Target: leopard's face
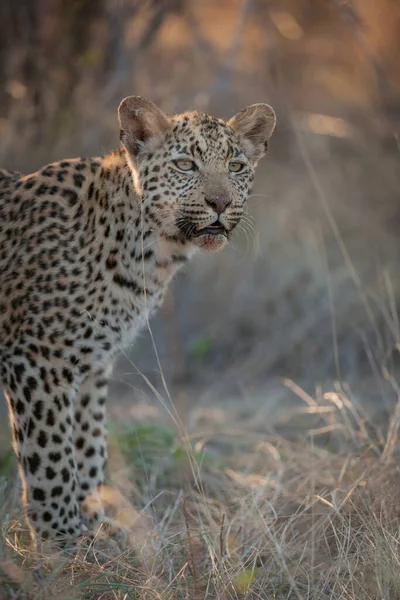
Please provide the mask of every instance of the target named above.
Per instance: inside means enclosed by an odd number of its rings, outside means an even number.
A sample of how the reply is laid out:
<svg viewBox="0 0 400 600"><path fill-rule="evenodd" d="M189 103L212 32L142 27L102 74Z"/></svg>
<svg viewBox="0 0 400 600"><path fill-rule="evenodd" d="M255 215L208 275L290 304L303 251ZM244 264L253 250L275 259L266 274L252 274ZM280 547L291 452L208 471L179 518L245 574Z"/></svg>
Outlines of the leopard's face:
<svg viewBox="0 0 400 600"><path fill-rule="evenodd" d="M254 177L254 167L242 149L237 134L222 121L203 115L195 114L173 119L173 128L165 137L164 143L153 152L140 166L139 177L145 213L157 223L161 236L181 236L195 245L207 250L217 250L224 246L233 230L239 223Z"/></svg>
<svg viewBox="0 0 400 600"><path fill-rule="evenodd" d="M252 105L264 108L261 115L242 115L247 109L235 117L228 123L202 113L194 112L176 116L169 119L151 104L152 112L143 124L146 113L136 108L135 116L142 116L141 131L136 119L134 136L127 132L126 126L132 126L132 105L129 111L129 120L121 118L122 138L128 153L137 191L141 198L144 218L154 224L162 237L177 237L205 250L219 250L224 246L242 217L253 182L256 163L266 149L267 141L276 119L271 108L265 113L265 105ZM155 133L146 136L146 127L155 126ZM267 121L266 116L273 119L273 124Z"/></svg>

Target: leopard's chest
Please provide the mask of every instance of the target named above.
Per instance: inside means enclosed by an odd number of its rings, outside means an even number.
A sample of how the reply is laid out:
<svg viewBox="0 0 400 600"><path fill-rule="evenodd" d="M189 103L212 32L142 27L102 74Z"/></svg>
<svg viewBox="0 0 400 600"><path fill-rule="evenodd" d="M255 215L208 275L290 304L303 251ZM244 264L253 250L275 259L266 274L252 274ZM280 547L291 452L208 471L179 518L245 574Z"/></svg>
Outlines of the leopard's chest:
<svg viewBox="0 0 400 600"><path fill-rule="evenodd" d="M155 250L142 257L140 262L136 261L131 256L129 261L127 255L120 250L118 254L119 260L107 260L104 265L93 265L91 269L92 280L87 283L88 297L86 319L90 319L90 330L80 328L78 344L82 349L88 347L87 353L91 355L91 366L102 366L114 359L116 355L132 344L140 331L149 325L149 321L157 309L161 306L171 280L186 258L182 248L172 244L149 239L148 244ZM140 256L139 252L134 252L133 256Z"/></svg>
<svg viewBox="0 0 400 600"><path fill-rule="evenodd" d="M82 326L76 342L80 350L87 353L91 368L102 367L114 360L118 354L122 352L134 342L138 334L147 326L151 317L161 305L166 291L167 285L159 285L156 290L146 293L136 294L128 290L116 290L111 288L108 294L105 294L102 304L86 316L90 325L85 330Z"/></svg>

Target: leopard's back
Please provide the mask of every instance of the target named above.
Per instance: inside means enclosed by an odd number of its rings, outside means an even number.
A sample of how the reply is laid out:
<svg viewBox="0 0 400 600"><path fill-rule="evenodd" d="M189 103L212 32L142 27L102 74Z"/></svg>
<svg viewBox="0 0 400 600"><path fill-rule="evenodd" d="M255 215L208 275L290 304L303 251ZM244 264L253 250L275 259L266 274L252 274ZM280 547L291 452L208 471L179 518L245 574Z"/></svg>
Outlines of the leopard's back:
<svg viewBox="0 0 400 600"><path fill-rule="evenodd" d="M15 185L22 176L20 172L15 171L11 171L0 167L0 210L5 206L8 200L15 189Z"/></svg>
<svg viewBox="0 0 400 600"><path fill-rule="evenodd" d="M17 183L22 176L20 172L0 168L0 283L4 283L3 279L12 261L8 251L7 235L8 225L12 212L11 208L13 196L15 192ZM0 332L5 309L5 305L1 301L1 289L0 291Z"/></svg>

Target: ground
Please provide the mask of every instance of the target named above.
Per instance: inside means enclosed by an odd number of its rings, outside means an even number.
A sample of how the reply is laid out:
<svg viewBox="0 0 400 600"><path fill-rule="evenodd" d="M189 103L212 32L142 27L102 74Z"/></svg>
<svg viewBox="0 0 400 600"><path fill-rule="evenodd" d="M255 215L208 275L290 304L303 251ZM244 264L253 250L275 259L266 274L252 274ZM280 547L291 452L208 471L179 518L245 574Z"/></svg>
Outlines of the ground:
<svg viewBox="0 0 400 600"><path fill-rule="evenodd" d="M183 424L173 409L162 412L148 404L137 404L134 419L120 407L111 422L109 484L104 494L110 515L119 526L127 528L129 543L123 552L100 531L94 543L87 541L76 551L35 555L22 522L13 455L6 455L1 467L0 598L169 599L233 599L284 598L309 599L400 598L399 552L398 547L399 479L395 440L400 421L400 411L397 407L388 422L371 420L344 388L312 398L289 380L283 384L295 401L270 414L235 406L190 410L188 424Z"/></svg>

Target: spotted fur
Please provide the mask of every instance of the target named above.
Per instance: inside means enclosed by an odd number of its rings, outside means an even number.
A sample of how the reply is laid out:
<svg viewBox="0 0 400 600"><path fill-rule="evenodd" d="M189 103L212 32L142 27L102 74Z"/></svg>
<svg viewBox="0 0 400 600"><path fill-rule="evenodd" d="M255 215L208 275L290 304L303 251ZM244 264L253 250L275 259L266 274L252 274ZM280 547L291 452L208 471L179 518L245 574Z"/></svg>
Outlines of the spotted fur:
<svg viewBox="0 0 400 600"><path fill-rule="evenodd" d="M104 468L107 458L105 412L108 377L119 350L133 340L147 318L161 303L172 275L200 248L216 250L222 247L239 221L252 183L255 164L263 153L276 121L272 109L262 104L247 108L227 123L197 111L169 117L144 98L130 97L122 101L119 112L122 144L120 150L104 157L66 160L48 165L30 176L0 170L0 374L8 401L14 448L19 461L28 522L35 536L42 539L66 538L80 534L103 520L104 514L98 492L104 481ZM241 162L241 172L230 172L232 161ZM193 165L189 173L181 171L181 165Z"/></svg>

